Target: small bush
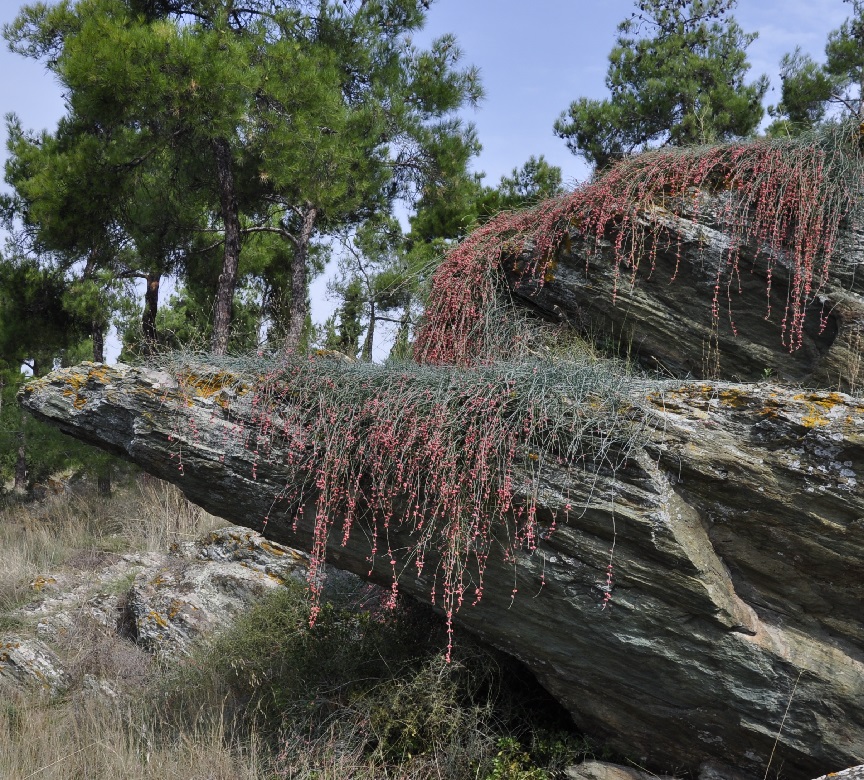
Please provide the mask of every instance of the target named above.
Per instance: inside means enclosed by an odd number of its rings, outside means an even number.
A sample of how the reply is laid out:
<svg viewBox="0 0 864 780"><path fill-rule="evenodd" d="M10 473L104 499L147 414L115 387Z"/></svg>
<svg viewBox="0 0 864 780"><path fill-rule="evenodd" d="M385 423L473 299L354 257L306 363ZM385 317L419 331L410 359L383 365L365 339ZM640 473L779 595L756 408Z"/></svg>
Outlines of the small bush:
<svg viewBox="0 0 864 780"><path fill-rule="evenodd" d="M545 767L573 762L584 746L561 728L568 720L548 696L536 710L524 705L526 687L511 662L465 641L457 647L450 663L445 660L447 637L445 622L425 607L401 600L395 610L354 611L325 604L314 627L309 627L309 603L302 588L292 585L271 595L196 654L164 684L156 705L168 716L167 725L223 718L228 741L241 741L254 732L273 750L276 777L293 779L427 777L473 780L484 777L529 780L547 777ZM501 774L503 744L524 774ZM534 740L533 732L550 736ZM531 681L535 698L539 688Z"/></svg>

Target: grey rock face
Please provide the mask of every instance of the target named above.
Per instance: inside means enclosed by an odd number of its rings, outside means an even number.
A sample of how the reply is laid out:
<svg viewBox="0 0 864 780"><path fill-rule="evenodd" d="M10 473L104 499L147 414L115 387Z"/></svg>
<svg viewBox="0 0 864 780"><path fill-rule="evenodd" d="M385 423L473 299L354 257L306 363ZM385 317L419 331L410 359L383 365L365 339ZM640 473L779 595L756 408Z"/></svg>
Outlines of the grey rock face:
<svg viewBox="0 0 864 780"><path fill-rule="evenodd" d="M864 780L864 765L858 765L860 766L853 767L816 778L816 780L845 780Z"/></svg>
<svg viewBox="0 0 864 780"><path fill-rule="evenodd" d="M650 780L654 777L658 780L675 780L671 777L661 776L602 761L588 760L577 766L566 769L564 775L570 780Z"/></svg>
<svg viewBox="0 0 864 780"><path fill-rule="evenodd" d="M617 475L548 468L541 484L538 513L545 525L558 513L557 531L540 539L537 550L509 562L491 551L482 602L459 611L456 623L524 661L571 713L580 729L610 743L642 765L695 772L709 760L761 778L777 738L774 761L790 779L803 779L864 762L864 611L861 606L864 577L864 404L844 394L790 390L777 386L700 382L647 388L632 399L634 412L654 420L643 447ZM176 483L190 499L215 514L259 530L266 524L266 537L293 548L312 549L312 523L293 525L271 509L285 482L277 450L264 465L244 445L237 426L253 425L252 410L239 392L229 415L207 392L188 398L142 369L86 364L56 372L29 385L21 398L25 408L69 433L127 457L152 473ZM393 568L379 556L370 564L368 540L359 528L343 547L337 538L328 543L328 563L387 584ZM401 589L428 602L435 568L431 559L422 576L404 575ZM394 522L389 535L393 551L411 548L407 531ZM614 540L612 600L604 609L609 552ZM585 512L564 514L569 503L589 505Z"/></svg>
<svg viewBox="0 0 864 780"><path fill-rule="evenodd" d="M56 693L65 687L66 674L55 655L45 643L37 639L10 636L0 640L0 678L12 683L39 688L51 693Z"/></svg>
<svg viewBox="0 0 864 780"><path fill-rule="evenodd" d="M308 561L299 553L269 541L249 529L231 526L213 532L203 539L174 549L175 557L160 566L137 574L126 600L127 621L136 642L148 652L165 657L184 653L195 639L213 632L253 603L268 591L283 584L287 578L304 579Z"/></svg>
<svg viewBox="0 0 864 780"><path fill-rule="evenodd" d="M668 240L658 241L653 264L645 260L631 280L629 269L617 267L614 249L615 235L610 233L600 246L573 231L541 284L522 276L523 270L531 265L531 252L505 265L517 301L554 321L565 320L617 352L637 357L643 364L668 376L730 379L736 381L758 381L768 377L822 387L861 388L864 377L864 255L861 235L849 229L842 237L830 278L808 309L801 347L790 352L788 333L785 346L782 327L790 274L788 258L775 257L769 297L765 258L754 245L741 247L738 275L722 277L718 319L714 323L712 309L718 268L725 268L729 237L716 227L718 204L702 193L698 213L677 215L659 208L642 216L645 224L662 227Z"/></svg>
<svg viewBox="0 0 864 780"><path fill-rule="evenodd" d="M16 686L34 686L53 694L68 686L71 676L50 646L80 640L82 632L95 630L102 636L123 636L148 653L166 658L183 655L193 642L223 627L267 592L292 579L304 580L308 562L302 554L266 539L246 527L229 526L217 530L196 541L176 545L170 555L157 553L100 554L86 570L41 577L33 584L40 597L10 613L12 617L33 628L34 637L0 634L0 679ZM110 682L87 673L84 677L85 688L107 694L112 691ZM117 583L125 583L121 593L117 591Z"/></svg>

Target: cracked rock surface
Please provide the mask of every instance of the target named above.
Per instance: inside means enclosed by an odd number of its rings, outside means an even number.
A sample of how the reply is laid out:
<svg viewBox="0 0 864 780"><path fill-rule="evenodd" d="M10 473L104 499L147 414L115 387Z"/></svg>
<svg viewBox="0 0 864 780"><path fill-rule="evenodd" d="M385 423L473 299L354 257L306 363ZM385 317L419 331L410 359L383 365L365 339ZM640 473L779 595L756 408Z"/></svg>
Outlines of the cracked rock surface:
<svg viewBox="0 0 864 780"><path fill-rule="evenodd" d="M643 763L697 771L705 764L762 777L785 710L789 707L774 758L789 778L808 778L864 762L864 484L864 402L844 394L787 389L775 385L692 382L645 386L632 399L635 408L653 419L643 446L618 475L547 469L540 487L539 520L548 525L557 513L557 530L512 564L490 555L483 601L458 613L457 624L526 662L542 684L570 710L579 728ZM274 496L285 486L276 450L265 469L235 433L254 413L240 393L227 410L208 394L181 394L166 375L135 368L85 364L58 371L27 386L21 400L26 409L73 435L127 457L155 475L176 483L191 501L238 524L265 531L267 539L301 550L312 549L312 524L293 525L272 510ZM328 563L380 583L387 583L393 569L379 555L370 566L368 540L357 531L345 546L330 540ZM434 568L431 562L421 577L403 575L400 589L428 602ZM607 564L614 539L612 601L603 609ZM393 550L410 547L407 531L395 523L390 532ZM182 626L193 623L192 601L175 615ZM588 510L565 516L564 505L582 500ZM170 617L171 605L157 599L154 611ZM182 475L173 456L182 451ZM273 573L252 568L267 581Z"/></svg>
<svg viewBox="0 0 864 780"><path fill-rule="evenodd" d="M532 262L531 248L506 266L514 295L521 304L553 321L565 321L589 335L592 341L637 358L644 365L667 376L721 377L741 381L758 381L769 375L783 381L848 390L862 387L864 368L861 356L864 345L864 235L859 227L842 229L830 277L815 295L807 311L800 347L791 351L783 329L790 275L790 258L774 256L769 295L766 257L759 246L745 245L739 248L739 273L732 278L721 269L727 268L730 239L722 227L723 198L703 192L698 193L698 209L685 202L678 204L677 214L659 207L640 216L649 233L659 228L666 239L657 241L650 263L646 257L635 274L615 261L616 234L612 230L597 244L574 229L563 244L541 285L522 275ZM720 313L715 323L711 313L720 268Z"/></svg>
<svg viewBox="0 0 864 780"><path fill-rule="evenodd" d="M128 654L139 650L168 659L185 653L193 641L216 631L270 590L290 579L304 579L308 561L302 554L271 542L246 527L227 526L211 532L197 541L175 544L170 553L94 553L81 565L38 577L32 584L34 599L7 614L18 626L13 632L0 632L0 683L39 688L51 694L61 693L69 684L70 675L51 646L79 643L86 654L86 638L94 633L129 644ZM85 686L100 692L112 692L111 683L85 673Z"/></svg>

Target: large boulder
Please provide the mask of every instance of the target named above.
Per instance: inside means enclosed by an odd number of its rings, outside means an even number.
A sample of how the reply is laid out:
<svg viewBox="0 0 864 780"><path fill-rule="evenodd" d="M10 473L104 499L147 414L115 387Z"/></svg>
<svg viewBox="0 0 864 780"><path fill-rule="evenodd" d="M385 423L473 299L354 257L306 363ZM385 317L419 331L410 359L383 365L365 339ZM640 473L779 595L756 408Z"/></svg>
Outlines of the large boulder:
<svg viewBox="0 0 864 780"><path fill-rule="evenodd" d="M540 280L529 272L537 260L530 242L521 256L503 264L516 301L552 320L570 323L606 349L638 359L643 365L672 377L720 378L743 382L772 379L834 389L861 390L864 375L864 235L850 224L841 234L830 276L808 307L800 345L791 350L794 337L782 328L790 285L790 259L782 255L775 256L768 285L768 265L757 243L741 245L738 274L726 272L730 239L719 218L723 200L701 193L698 210L681 206L673 211L655 207L640 214L641 227L649 234L663 232L650 262L644 260L632 277L616 258L617 233L611 227L599 242L573 228L560 244L553 262ZM722 282L715 319L714 300L719 268Z"/></svg>
<svg viewBox="0 0 864 780"><path fill-rule="evenodd" d="M483 599L457 612L457 632L466 628L527 663L542 684L570 710L578 726L654 770L697 769L706 762L762 777L771 757L789 778L808 778L864 761L864 611L860 608L864 573L864 403L844 394L784 389L778 386L699 382L633 385L629 416L652 420L638 449L619 472L550 466L543 472L536 497L539 522L548 526L557 514L557 530L542 533L533 552L523 551L508 559L492 550L487 563ZM297 525L271 510L286 481L285 454L274 445L265 465L239 432L255 423L257 396L235 383L230 400L200 381L197 392L181 392L170 375L144 369L83 364L28 384L20 399L27 410L70 434L124 456L151 472L178 485L188 498L211 512L263 532L269 539L302 550L314 549L313 505ZM376 582L388 583L395 568L388 556L371 556L361 527L344 542L334 533L328 541L327 562ZM400 589L428 602L436 569L431 560L420 576L411 568L400 577ZM388 530L395 561L412 545L407 526L396 519ZM566 512L564 507L586 505L585 512ZM516 462L517 471L533 464Z"/></svg>

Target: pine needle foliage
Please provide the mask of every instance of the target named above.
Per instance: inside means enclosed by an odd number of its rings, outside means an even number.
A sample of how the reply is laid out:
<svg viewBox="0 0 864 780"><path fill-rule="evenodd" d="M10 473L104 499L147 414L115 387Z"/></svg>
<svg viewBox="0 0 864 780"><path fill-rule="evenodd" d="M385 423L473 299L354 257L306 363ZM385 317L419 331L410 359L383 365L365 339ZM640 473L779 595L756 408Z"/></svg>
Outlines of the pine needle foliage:
<svg viewBox="0 0 864 780"><path fill-rule="evenodd" d="M573 192L521 212L505 212L478 229L450 252L436 272L414 353L423 363L464 365L486 360L500 342L494 331L498 317L489 318L489 309L498 305L505 287L502 262L526 254L530 257L522 272L522 280L541 286L559 248L575 236L585 237L596 252L607 241L614 247L616 294L620 280L635 285L639 270L653 270L658 248L671 249L681 258L681 239L669 227L669 217L708 221L729 236L723 260L714 271L713 317L719 318L724 296L734 330L733 296L738 287L741 253L745 246L755 250L755 264L766 276L766 316L770 315L770 297L775 267L785 266L789 279L779 337L791 352L800 347L807 308L825 284L836 253L839 229L854 217L864 172L858 124L831 125L816 135L794 139L769 138L720 145L664 148L625 158ZM705 193L717 204L709 214L700 214Z"/></svg>
<svg viewBox="0 0 864 780"><path fill-rule="evenodd" d="M320 596L328 544L346 544L353 533L363 533L370 539L370 560L383 559L392 571L392 598L395 602L401 576L426 576L432 584L432 601L443 609L451 637L453 617L466 600L474 604L482 598L487 560L493 553L515 563L519 555L535 551L541 538L553 531L556 518L537 519L541 476L547 467L584 472L589 480L601 470L618 468L638 441L642 424L631 415L627 380L601 362L526 362L458 368L410 363L379 365L347 363L325 357L266 357L222 359L212 369L224 387L232 377L260 377L241 393L228 393L245 406L236 417L229 406L226 413L245 425L245 446L254 453L253 473L276 464L287 475L269 515L294 524L315 523L308 582L315 600ZM171 367L180 381L192 374L201 383L201 361ZM395 549L390 531L411 536L409 549ZM311 503L315 506L315 519L302 516ZM567 503L563 514L582 510Z"/></svg>

